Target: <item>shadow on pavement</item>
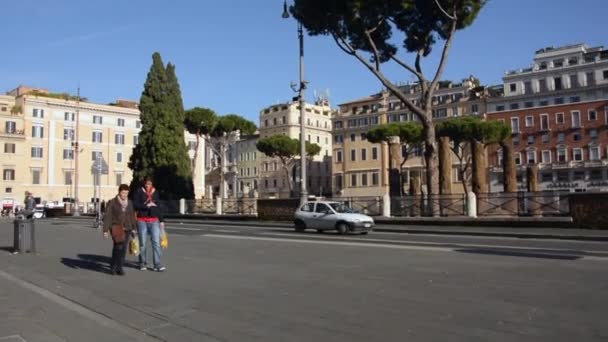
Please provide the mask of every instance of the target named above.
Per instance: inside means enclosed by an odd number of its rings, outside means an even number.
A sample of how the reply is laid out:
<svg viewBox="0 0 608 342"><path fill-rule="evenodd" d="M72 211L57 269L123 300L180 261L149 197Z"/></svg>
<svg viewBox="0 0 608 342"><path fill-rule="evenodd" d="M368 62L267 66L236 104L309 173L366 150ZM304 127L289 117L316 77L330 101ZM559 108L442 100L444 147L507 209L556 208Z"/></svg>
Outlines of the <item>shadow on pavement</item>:
<svg viewBox="0 0 608 342"><path fill-rule="evenodd" d="M4 251L12 254L14 251L14 247L12 246L0 246L0 251Z"/></svg>
<svg viewBox="0 0 608 342"><path fill-rule="evenodd" d="M454 251L463 253L482 254L486 255L509 256L517 257L540 258L548 259L569 260L576 260L581 258L581 256L574 255L556 254L543 253L539 252L525 251L503 250L497 249L454 249Z"/></svg>
<svg viewBox="0 0 608 342"><path fill-rule="evenodd" d="M61 262L68 267L77 269L77 268L100 272L103 273L110 273L110 266L111 259L109 256L90 254L77 254L78 259L66 258L62 258ZM138 268L137 264L129 261L125 260L124 267Z"/></svg>

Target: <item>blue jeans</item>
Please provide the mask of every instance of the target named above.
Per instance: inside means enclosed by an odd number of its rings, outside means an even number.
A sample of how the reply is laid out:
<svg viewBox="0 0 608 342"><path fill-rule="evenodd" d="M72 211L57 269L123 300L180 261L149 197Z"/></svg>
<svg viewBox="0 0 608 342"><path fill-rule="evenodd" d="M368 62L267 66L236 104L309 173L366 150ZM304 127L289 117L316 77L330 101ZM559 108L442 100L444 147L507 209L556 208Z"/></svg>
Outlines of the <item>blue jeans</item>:
<svg viewBox="0 0 608 342"><path fill-rule="evenodd" d="M147 222L137 221L138 230L138 234L140 247L139 262L140 266L145 266L147 257L146 250L148 235L150 235L152 244L153 254L153 266L157 268L161 267L161 251L160 240L161 234L160 223L159 221L151 222Z"/></svg>

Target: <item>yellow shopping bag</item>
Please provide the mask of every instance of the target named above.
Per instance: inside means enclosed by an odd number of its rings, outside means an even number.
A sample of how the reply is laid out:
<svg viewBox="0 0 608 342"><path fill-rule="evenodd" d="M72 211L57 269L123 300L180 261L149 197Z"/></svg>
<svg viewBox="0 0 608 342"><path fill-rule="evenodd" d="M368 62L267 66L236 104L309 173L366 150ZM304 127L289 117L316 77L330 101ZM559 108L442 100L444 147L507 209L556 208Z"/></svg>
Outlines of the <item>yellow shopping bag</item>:
<svg viewBox="0 0 608 342"><path fill-rule="evenodd" d="M162 248L166 249L168 246L168 238L166 233L164 229L163 229L161 237L161 241L160 244Z"/></svg>
<svg viewBox="0 0 608 342"><path fill-rule="evenodd" d="M139 256L139 246L138 239L136 238L132 238L129 243L129 254L137 256L138 254Z"/></svg>

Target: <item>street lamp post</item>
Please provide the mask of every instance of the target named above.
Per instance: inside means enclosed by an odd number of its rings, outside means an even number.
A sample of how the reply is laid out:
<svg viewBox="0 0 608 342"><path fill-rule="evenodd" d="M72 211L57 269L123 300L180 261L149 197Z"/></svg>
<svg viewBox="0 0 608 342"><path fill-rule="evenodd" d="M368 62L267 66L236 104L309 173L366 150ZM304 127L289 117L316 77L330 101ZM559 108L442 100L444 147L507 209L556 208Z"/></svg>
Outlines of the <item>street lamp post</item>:
<svg viewBox="0 0 608 342"><path fill-rule="evenodd" d="M299 74L300 80L299 84L298 95L300 110L300 147L301 149L300 154L301 162L300 185L300 197L302 206L306 201L308 196L307 192L306 149L306 142L305 127L306 123L305 116L305 96L306 82L304 79L304 46L303 29L302 25L299 21L298 24L299 52ZM287 6L286 0L284 2L282 17L286 19L290 17Z"/></svg>

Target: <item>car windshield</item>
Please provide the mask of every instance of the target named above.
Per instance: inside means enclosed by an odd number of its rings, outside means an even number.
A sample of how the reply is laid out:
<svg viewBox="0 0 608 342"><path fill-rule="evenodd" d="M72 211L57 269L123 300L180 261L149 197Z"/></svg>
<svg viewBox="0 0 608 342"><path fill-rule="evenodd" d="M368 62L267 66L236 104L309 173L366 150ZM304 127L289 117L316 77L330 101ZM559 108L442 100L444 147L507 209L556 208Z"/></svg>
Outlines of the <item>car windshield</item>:
<svg viewBox="0 0 608 342"><path fill-rule="evenodd" d="M344 203L338 202L329 203L329 205L338 213L357 213L356 210L353 209L349 207Z"/></svg>

